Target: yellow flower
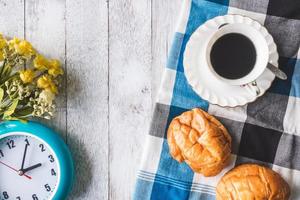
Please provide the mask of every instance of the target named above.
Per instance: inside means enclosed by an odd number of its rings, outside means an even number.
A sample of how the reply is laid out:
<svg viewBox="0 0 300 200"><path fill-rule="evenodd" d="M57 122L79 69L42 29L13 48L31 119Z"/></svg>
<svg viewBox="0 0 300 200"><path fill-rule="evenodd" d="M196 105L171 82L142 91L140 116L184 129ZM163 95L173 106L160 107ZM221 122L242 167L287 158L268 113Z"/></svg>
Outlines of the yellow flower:
<svg viewBox="0 0 300 200"><path fill-rule="evenodd" d="M7 41L6 40L3 36L4 35L0 34L0 49L2 49L7 45Z"/></svg>
<svg viewBox="0 0 300 200"><path fill-rule="evenodd" d="M41 76L37 81L37 84L39 88L43 88L44 89L49 88L52 83L53 83L52 79L48 76L46 75Z"/></svg>
<svg viewBox="0 0 300 200"><path fill-rule="evenodd" d="M30 69L26 69L28 70L22 70L18 73L20 73L20 78L23 82L24 83L28 83L32 82L35 75L34 71Z"/></svg>
<svg viewBox="0 0 300 200"><path fill-rule="evenodd" d="M46 89L44 90L39 94L39 98L45 102L51 105L54 99L55 99L55 95L50 89Z"/></svg>
<svg viewBox="0 0 300 200"><path fill-rule="evenodd" d="M26 57L30 57L35 54L35 51L32 46L29 42L25 40L20 40L22 41L16 41L16 43L14 45L15 50L18 54Z"/></svg>
<svg viewBox="0 0 300 200"><path fill-rule="evenodd" d="M55 60L51 60L49 63L49 66L48 73L54 77L57 77L59 75L63 75L63 71L61 67L61 65L59 61L54 59Z"/></svg>
<svg viewBox="0 0 300 200"><path fill-rule="evenodd" d="M43 70L44 70L48 69L49 63L49 62L46 58L41 55L37 55L33 61L34 67L37 69L42 71Z"/></svg>
<svg viewBox="0 0 300 200"><path fill-rule="evenodd" d="M13 39L8 42L10 49L13 49L16 44L17 46L20 42L20 39L15 37Z"/></svg>
<svg viewBox="0 0 300 200"><path fill-rule="evenodd" d="M37 86L40 88L44 89L48 89L55 94L59 93L58 92L57 88L55 84L51 78L50 76L44 75L38 79L37 82Z"/></svg>
<svg viewBox="0 0 300 200"><path fill-rule="evenodd" d="M3 61L5 56L4 57L4 53L3 50L0 50L0 61Z"/></svg>

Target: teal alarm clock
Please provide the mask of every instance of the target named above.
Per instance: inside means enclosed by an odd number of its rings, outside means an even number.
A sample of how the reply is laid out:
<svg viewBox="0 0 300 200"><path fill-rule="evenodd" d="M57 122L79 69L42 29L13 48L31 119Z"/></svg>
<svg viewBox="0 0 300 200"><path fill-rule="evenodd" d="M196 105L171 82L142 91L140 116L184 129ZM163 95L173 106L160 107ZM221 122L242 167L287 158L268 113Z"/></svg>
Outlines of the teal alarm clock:
<svg viewBox="0 0 300 200"><path fill-rule="evenodd" d="M72 187L74 176L74 167L72 158L69 149L61 138L53 131L40 123L32 122L23 123L18 121L8 121L0 123L0 200L62 200L66 198Z"/></svg>

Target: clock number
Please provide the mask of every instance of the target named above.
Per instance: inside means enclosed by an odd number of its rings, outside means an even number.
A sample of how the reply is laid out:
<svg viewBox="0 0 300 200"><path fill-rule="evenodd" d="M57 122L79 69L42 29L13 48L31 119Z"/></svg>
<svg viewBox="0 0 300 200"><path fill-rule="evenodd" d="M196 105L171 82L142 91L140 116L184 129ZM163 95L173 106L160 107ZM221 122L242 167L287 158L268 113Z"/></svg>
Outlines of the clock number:
<svg viewBox="0 0 300 200"><path fill-rule="evenodd" d="M43 144L39 144L40 149L41 147L41 152L44 152L45 150L45 148Z"/></svg>
<svg viewBox="0 0 300 200"><path fill-rule="evenodd" d="M0 158L3 157L4 157L3 151L1 149L0 151Z"/></svg>
<svg viewBox="0 0 300 200"><path fill-rule="evenodd" d="M54 157L51 155L48 156L48 157L51 163L55 162L54 161Z"/></svg>
<svg viewBox="0 0 300 200"><path fill-rule="evenodd" d="M30 145L30 144L27 138L26 137L25 141L28 146Z"/></svg>
<svg viewBox="0 0 300 200"><path fill-rule="evenodd" d="M8 199L9 197L8 193L5 191L4 190L3 195L4 199Z"/></svg>
<svg viewBox="0 0 300 200"><path fill-rule="evenodd" d="M21 197L17 196L19 197L16 197L17 200L21 200Z"/></svg>
<svg viewBox="0 0 300 200"><path fill-rule="evenodd" d="M45 186L44 184L46 191L50 192L51 191L51 187L47 184Z"/></svg>
<svg viewBox="0 0 300 200"><path fill-rule="evenodd" d="M33 194L32 196L33 200L38 200L38 198L36 194Z"/></svg>
<svg viewBox="0 0 300 200"><path fill-rule="evenodd" d="M16 147L14 141L15 140L10 140L6 143L10 150L11 149Z"/></svg>
<svg viewBox="0 0 300 200"><path fill-rule="evenodd" d="M51 174L52 176L56 176L56 173L54 169L51 169Z"/></svg>

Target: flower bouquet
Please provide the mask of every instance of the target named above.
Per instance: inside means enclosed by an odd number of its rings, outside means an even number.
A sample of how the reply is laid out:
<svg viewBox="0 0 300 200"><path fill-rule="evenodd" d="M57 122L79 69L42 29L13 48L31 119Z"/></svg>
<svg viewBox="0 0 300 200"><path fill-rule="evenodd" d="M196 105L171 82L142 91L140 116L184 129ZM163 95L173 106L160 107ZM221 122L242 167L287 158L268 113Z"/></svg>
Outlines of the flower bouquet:
<svg viewBox="0 0 300 200"><path fill-rule="evenodd" d="M8 40L0 34L0 117L4 120L26 120L31 117L36 117L50 119L53 115L55 108L54 100L58 92L59 80L59 76L63 74L60 62L55 59L48 59L38 53L28 41L16 38Z"/></svg>

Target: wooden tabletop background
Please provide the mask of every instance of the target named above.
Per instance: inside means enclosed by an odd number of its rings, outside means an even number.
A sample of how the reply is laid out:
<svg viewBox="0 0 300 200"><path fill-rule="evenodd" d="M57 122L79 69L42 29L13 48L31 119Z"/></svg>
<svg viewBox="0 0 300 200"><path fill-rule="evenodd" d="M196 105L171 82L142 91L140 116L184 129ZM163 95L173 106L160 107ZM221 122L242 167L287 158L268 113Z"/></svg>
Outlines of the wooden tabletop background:
<svg viewBox="0 0 300 200"><path fill-rule="evenodd" d="M134 188L136 172L140 162L146 135L148 131L153 108L163 69L166 63L167 53L171 44L174 29L179 13L181 1L177 0L0 0L0 31L7 37L17 36L28 40L44 55L60 59L64 64L65 74L59 99L56 118L47 124L59 132L71 149L76 165L76 182L69 199L100 200L130 199Z"/></svg>

